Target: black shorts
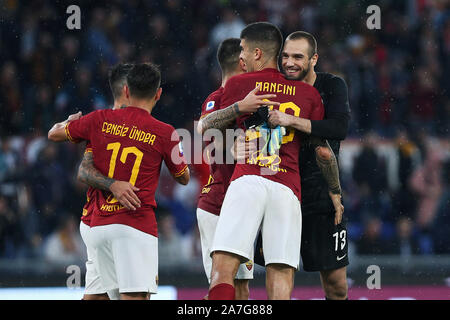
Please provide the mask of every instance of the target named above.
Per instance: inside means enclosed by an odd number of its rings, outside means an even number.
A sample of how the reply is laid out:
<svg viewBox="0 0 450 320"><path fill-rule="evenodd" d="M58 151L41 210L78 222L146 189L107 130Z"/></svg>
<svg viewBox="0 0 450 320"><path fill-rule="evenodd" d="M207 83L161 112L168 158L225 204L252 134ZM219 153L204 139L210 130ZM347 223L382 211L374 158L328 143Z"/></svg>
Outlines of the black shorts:
<svg viewBox="0 0 450 320"><path fill-rule="evenodd" d="M302 217L302 234L301 253L303 268L306 271L316 271L333 270L341 268L349 264L348 255L348 242L346 224L344 220L337 226L334 223L334 212L327 214L312 214Z"/></svg>
<svg viewBox="0 0 450 320"><path fill-rule="evenodd" d="M348 243L346 225L344 220L337 226L334 225L334 212L328 215L322 214L313 214L302 217L302 232L301 257L303 268L306 272L333 270L341 268L349 264L348 255ZM256 243L254 262L259 265L264 266L265 264L262 249L262 242L260 234Z"/></svg>

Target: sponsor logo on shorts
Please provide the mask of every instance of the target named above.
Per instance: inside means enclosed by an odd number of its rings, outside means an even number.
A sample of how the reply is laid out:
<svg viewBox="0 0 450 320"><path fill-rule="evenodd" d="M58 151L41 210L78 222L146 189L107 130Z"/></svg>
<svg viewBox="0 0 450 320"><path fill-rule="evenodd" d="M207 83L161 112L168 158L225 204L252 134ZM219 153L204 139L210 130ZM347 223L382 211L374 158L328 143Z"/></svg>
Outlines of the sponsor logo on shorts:
<svg viewBox="0 0 450 320"><path fill-rule="evenodd" d="M347 254L345 254L341 257L338 256L337 258L337 261L339 261L345 258Z"/></svg>

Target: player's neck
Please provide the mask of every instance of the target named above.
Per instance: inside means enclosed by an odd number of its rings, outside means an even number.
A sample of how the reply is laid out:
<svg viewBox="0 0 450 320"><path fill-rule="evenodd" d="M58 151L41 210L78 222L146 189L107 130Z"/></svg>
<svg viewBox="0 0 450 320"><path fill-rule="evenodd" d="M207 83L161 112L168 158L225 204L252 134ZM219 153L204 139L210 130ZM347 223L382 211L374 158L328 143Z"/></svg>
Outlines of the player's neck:
<svg viewBox="0 0 450 320"><path fill-rule="evenodd" d="M123 106L127 106L128 105L128 101L125 100L127 99L121 98L114 100L113 110L119 109L123 107Z"/></svg>
<svg viewBox="0 0 450 320"><path fill-rule="evenodd" d="M306 77L302 80L306 83L312 86L313 86L316 80L317 76L317 75L314 70L312 70L305 76Z"/></svg>
<svg viewBox="0 0 450 320"><path fill-rule="evenodd" d="M155 105L155 101L151 100L152 101L147 100L135 99L130 99L129 101L129 105L135 107L140 108L147 111L147 112L151 113L153 108Z"/></svg>
<svg viewBox="0 0 450 320"><path fill-rule="evenodd" d="M227 82L230 77L230 76L227 75L222 77L221 87L225 87L226 82Z"/></svg>
<svg viewBox="0 0 450 320"><path fill-rule="evenodd" d="M221 87L225 87L225 85L228 80L229 79L235 75L240 74L237 72L235 73L229 73L222 77L222 80Z"/></svg>
<svg viewBox="0 0 450 320"><path fill-rule="evenodd" d="M270 59L266 61L257 61L255 64L254 72L255 71L260 71L264 69L269 68L278 69L278 65L276 61L272 59Z"/></svg>

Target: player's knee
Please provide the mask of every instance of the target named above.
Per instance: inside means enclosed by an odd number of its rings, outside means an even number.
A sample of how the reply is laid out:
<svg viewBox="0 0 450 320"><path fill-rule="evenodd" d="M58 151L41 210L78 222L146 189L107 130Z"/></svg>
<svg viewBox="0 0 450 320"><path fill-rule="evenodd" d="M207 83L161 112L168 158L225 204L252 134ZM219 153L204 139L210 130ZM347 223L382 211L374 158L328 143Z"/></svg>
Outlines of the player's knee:
<svg viewBox="0 0 450 320"><path fill-rule="evenodd" d="M283 264L270 264L266 266L266 288L269 301L270 300L289 300L291 297L293 286L294 274L295 270L293 267Z"/></svg>
<svg viewBox="0 0 450 320"><path fill-rule="evenodd" d="M212 260L213 264L211 274L211 287L216 284L220 283L224 283L233 284L235 275L236 275L238 267L240 263L239 259L236 255L226 252L220 251L216 251L213 253Z"/></svg>
<svg viewBox="0 0 450 320"><path fill-rule="evenodd" d="M338 269L329 271L322 271L321 276L323 287L327 298L333 300L342 300L347 298L348 286L346 276L346 267Z"/></svg>
<svg viewBox="0 0 450 320"><path fill-rule="evenodd" d="M234 281L235 287L236 300L248 300L249 298L249 291L248 280L243 280L239 279Z"/></svg>
<svg viewBox="0 0 450 320"><path fill-rule="evenodd" d="M331 159L332 158L332 154L329 148L325 147L317 147L316 149L316 153L318 157L319 157L323 160L327 161Z"/></svg>

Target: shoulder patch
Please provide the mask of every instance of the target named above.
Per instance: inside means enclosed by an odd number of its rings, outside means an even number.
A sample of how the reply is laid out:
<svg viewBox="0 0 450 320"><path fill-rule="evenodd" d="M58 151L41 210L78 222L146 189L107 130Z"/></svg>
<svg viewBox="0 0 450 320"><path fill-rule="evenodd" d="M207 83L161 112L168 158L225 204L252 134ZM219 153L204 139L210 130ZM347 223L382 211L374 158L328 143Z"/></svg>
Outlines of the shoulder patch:
<svg viewBox="0 0 450 320"><path fill-rule="evenodd" d="M214 108L215 102L216 101L209 101L206 106L205 112L206 111L208 111Z"/></svg>
<svg viewBox="0 0 450 320"><path fill-rule="evenodd" d="M184 152L183 153L183 148L182 141L181 140L178 144L180 157L181 156L183 156Z"/></svg>

